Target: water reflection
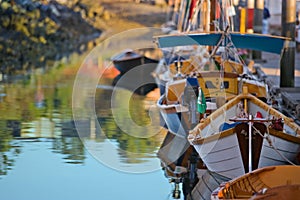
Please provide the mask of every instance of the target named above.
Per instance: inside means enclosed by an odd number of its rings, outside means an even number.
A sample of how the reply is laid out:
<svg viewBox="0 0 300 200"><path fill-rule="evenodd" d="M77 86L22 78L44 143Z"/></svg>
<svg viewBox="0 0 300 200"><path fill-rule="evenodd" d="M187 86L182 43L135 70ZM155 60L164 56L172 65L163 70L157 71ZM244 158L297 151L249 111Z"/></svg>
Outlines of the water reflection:
<svg viewBox="0 0 300 200"><path fill-rule="evenodd" d="M16 131L14 124L15 124L14 121L8 120L9 121L0 120L0 177L7 174L9 170L11 170L14 165L16 157L21 153L21 147L17 145L12 141L13 139L14 134L20 132L18 131L18 127Z"/></svg>
<svg viewBox="0 0 300 200"><path fill-rule="evenodd" d="M39 142L42 146L45 142L51 143L49 151L55 154L61 155L63 163L70 165L84 165L88 153L81 139L85 142L93 143L97 153L106 153L106 144L113 143L116 147L116 151L114 155L118 161L119 165L126 164L126 167L142 164L147 165L155 160L155 164L157 164L156 153L164 136L157 134L153 135L154 130L150 127L145 127L142 132L138 131L131 127L126 127L130 132L136 135L142 135L145 137L134 137L124 132L116 123L111 108L111 100L112 90L108 88L97 89L95 105L96 116L85 119L80 122L80 128L84 128L85 132L84 138L79 138L76 129L72 116L72 95L74 76L78 68L69 63L64 66L55 67L49 72L45 74L43 70L39 69L33 73L17 79L11 79L0 82L1 93L6 94L1 96L0 107L0 177L5 175L11 170L13 170L16 160L22 152L23 142ZM144 126L148 124L153 120L159 121L159 116L149 118L149 105L155 104L154 101L137 95L133 95L130 101L130 114L134 122L140 126ZM119 93L123 96L132 95L132 93L125 90L120 90ZM117 104L123 104L122 99L118 99ZM106 84L109 85L113 79L108 79ZM46 139L48 140L38 140L40 138ZM42 152L40 156L44 156ZM122 112L120 114L122 118Z"/></svg>
<svg viewBox="0 0 300 200"><path fill-rule="evenodd" d="M61 137L61 138L53 140L52 145L52 152L64 155L63 160L64 158L65 163L72 164L83 164L86 157L85 154L85 150L83 145L80 139L76 137Z"/></svg>

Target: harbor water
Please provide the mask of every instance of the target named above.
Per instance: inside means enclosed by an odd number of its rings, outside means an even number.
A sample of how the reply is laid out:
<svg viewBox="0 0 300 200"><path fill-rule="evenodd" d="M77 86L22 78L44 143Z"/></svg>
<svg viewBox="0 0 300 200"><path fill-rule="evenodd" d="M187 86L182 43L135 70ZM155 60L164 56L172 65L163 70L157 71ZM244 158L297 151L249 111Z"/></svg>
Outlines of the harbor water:
<svg viewBox="0 0 300 200"><path fill-rule="evenodd" d="M120 89L114 90L111 86L112 77L108 77L96 87L94 103L95 115L74 120L72 108L78 100L73 98L74 82L78 70L84 59L84 55L73 55L69 58L60 63L52 63L49 68L45 67L17 76L3 77L0 84L0 187L1 199L10 200L18 200L22 199L41 200L53 199L60 200L107 199L111 200L130 199L170 199L171 186L165 177L156 154L165 135L164 130L154 130L152 126L141 129L132 128L132 135L123 130L121 122L116 123L115 115L112 111L112 94L116 95L115 105L127 104L123 100L129 98L130 115L133 121L141 127L146 126L154 120L159 120L159 116L154 114L149 117L149 111L155 104L155 99L137 95L126 89ZM122 119L126 117L127 113L117 110ZM78 136L78 127L83 129L84 134Z"/></svg>

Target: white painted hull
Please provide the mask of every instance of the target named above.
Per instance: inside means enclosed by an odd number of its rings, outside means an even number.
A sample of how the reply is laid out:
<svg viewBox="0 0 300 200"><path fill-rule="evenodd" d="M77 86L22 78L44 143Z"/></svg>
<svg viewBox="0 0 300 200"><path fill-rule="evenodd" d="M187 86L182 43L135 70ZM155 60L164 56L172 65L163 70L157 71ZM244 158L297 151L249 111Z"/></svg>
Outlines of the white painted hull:
<svg viewBox="0 0 300 200"><path fill-rule="evenodd" d="M270 144L265 139L264 141L259 162L259 168L269 166L280 165L284 165L289 164L287 160L288 160L294 163L297 163L296 159L298 154L300 151L300 145L296 143L287 141L275 136L270 135L270 138L273 144L272 145L276 147L276 150L270 146Z"/></svg>
<svg viewBox="0 0 300 200"><path fill-rule="evenodd" d="M160 112L166 124L169 131L175 135L182 138L186 139L187 137L187 131L184 129L182 120L181 120L180 116L181 110L182 112L184 108L180 105L179 104L169 105L164 105L162 102L165 97L163 94L157 103L158 108L159 106Z"/></svg>
<svg viewBox="0 0 300 200"><path fill-rule="evenodd" d="M265 117L272 119L274 116L276 119L280 118L284 119L284 128L285 132L281 131L275 131L268 133L267 129L262 134L268 137L268 139L264 138L262 143L258 144L260 149L252 149L252 153L256 150L256 153L259 152L256 156L256 166L259 168L267 166L292 164L290 163L298 164L297 157L300 152L300 145L299 126L277 111L252 96L243 96L243 98L237 97L231 102L229 102L207 118L203 123L196 126L189 134L189 141L194 146L204 163L210 171L214 172L232 179L244 174L248 168L248 157L243 158L242 152L247 152L247 156L249 155L248 148L242 147L239 142L235 128L221 132L218 129L221 124L236 116L237 108L237 103L246 97L248 102L249 113L253 114L253 115L259 111ZM255 134L252 128L252 135L256 134L256 137L262 137L256 133ZM242 139L248 143L248 136ZM244 134L239 133L239 139ZM271 144L267 141L271 141Z"/></svg>
<svg viewBox="0 0 300 200"><path fill-rule="evenodd" d="M200 145L193 145L199 154L201 158L209 170L216 173L229 178L233 178L244 174L245 172L240 151L236 134L209 142L206 142Z"/></svg>

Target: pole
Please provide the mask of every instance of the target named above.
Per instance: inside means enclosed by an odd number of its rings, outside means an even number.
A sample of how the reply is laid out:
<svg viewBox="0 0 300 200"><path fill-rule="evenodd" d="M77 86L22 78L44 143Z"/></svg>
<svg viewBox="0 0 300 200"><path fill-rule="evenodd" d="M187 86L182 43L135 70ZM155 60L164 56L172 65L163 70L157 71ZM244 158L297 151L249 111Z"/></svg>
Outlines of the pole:
<svg viewBox="0 0 300 200"><path fill-rule="evenodd" d="M216 28L214 23L212 22L216 20L216 0L211 0L210 3L210 31L215 31L215 27Z"/></svg>
<svg viewBox="0 0 300 200"><path fill-rule="evenodd" d="M249 139L248 144L249 147L248 152L248 164L249 164L248 168L248 172L252 172L252 120L251 122L252 118L252 116L253 115L249 114L249 129L248 133L249 131L248 136Z"/></svg>
<svg viewBox="0 0 300 200"><path fill-rule="evenodd" d="M296 15L296 0L285 0L287 1L282 1L282 36L289 37L291 38L291 40L286 48L284 48L281 60L280 61L280 87L294 87L294 81L295 77L294 73L295 67L295 37Z"/></svg>
<svg viewBox="0 0 300 200"><path fill-rule="evenodd" d="M263 14L264 4L264 0L255 0L254 15L254 22L253 26L255 34L256 33L262 33L262 26Z"/></svg>
<svg viewBox="0 0 300 200"><path fill-rule="evenodd" d="M247 10L246 25L246 32L249 33L253 33L254 29L253 28L254 22L253 24L254 16L254 12L255 4L254 0L248 0L247 3Z"/></svg>
<svg viewBox="0 0 300 200"><path fill-rule="evenodd" d="M242 7L240 11L240 31L241 33L245 33L246 31L246 8L244 7Z"/></svg>
<svg viewBox="0 0 300 200"><path fill-rule="evenodd" d="M255 33L262 33L262 26L263 14L264 4L264 0L255 0L254 16L254 20L253 27ZM253 51L253 59L256 60L261 60L262 56L260 51Z"/></svg>
<svg viewBox="0 0 300 200"><path fill-rule="evenodd" d="M210 23L212 22L210 18L211 16L210 17L211 13L211 4L210 0L207 0L206 3L206 15L205 19L206 17L205 28L204 30L207 32L211 31L210 30Z"/></svg>

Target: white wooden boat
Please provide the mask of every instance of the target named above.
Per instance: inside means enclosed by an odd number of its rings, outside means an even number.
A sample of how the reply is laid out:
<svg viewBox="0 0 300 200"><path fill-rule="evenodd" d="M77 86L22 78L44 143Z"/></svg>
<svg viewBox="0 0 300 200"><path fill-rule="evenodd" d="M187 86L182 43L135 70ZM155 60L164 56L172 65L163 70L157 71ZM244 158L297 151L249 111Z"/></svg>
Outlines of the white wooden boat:
<svg viewBox="0 0 300 200"><path fill-rule="evenodd" d="M186 138L187 134L185 133L187 132L182 123L181 118L182 117L177 114L179 113L188 111L187 108L180 104L179 105L179 100L181 97L183 93L186 86L186 79L184 79L177 81L176 84L170 84L166 93L161 96L157 103L158 108L159 107L161 115L163 118L167 126L169 131L178 136L184 138Z"/></svg>
<svg viewBox="0 0 300 200"><path fill-rule="evenodd" d="M264 199L268 200L287 199L297 199L300 194L300 166L285 165L283 166L275 166L265 167L246 174L230 181L222 183L212 194L211 197L212 200L227 199Z"/></svg>
<svg viewBox="0 0 300 200"><path fill-rule="evenodd" d="M255 169L267 166L278 165L283 165L289 163L298 163L297 157L300 151L300 127L290 119L257 98L246 92L237 96L225 104L196 126L189 134L188 138L190 142L194 147L209 170L230 178L235 178ZM247 117L244 115L255 116L257 113L261 118L253 118ZM223 125L229 128L225 130L220 130ZM282 124L275 123L276 120L282 120Z"/></svg>

